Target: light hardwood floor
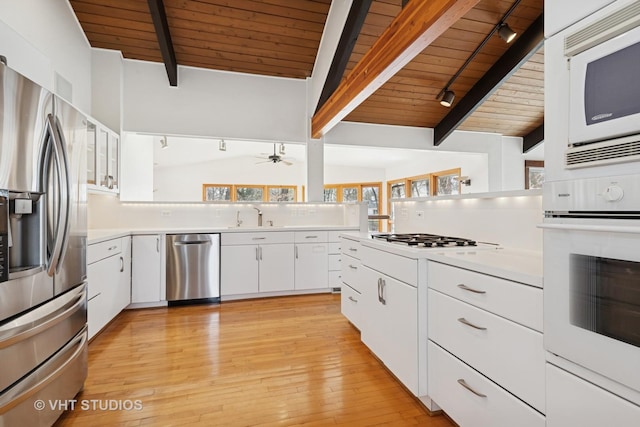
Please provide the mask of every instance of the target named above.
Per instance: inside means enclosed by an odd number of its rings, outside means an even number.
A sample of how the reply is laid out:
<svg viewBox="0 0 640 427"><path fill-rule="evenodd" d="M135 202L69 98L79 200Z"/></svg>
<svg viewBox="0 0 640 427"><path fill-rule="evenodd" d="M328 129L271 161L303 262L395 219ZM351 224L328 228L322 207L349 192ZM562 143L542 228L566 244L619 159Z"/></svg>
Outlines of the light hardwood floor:
<svg viewBox="0 0 640 427"><path fill-rule="evenodd" d="M356 426L411 426L450 427L454 425L444 415L432 416L405 390L360 341L358 332L340 313L340 295L320 294L222 303L218 305L204 305L125 311L89 344L89 374L75 410L66 412L56 426L128 426L151 425L256 426L329 425ZM104 410L84 410L94 405L103 405ZM141 410L127 410L137 400Z"/></svg>

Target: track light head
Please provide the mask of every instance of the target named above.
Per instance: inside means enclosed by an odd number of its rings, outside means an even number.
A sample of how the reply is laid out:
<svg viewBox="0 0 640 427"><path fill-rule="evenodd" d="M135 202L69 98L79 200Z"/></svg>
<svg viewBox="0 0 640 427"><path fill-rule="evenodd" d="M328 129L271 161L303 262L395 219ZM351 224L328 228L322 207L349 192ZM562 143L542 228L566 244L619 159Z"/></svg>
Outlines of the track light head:
<svg viewBox="0 0 640 427"><path fill-rule="evenodd" d="M162 136L160 140L161 149L164 149L168 148L168 143L167 138L166 136Z"/></svg>
<svg viewBox="0 0 640 427"><path fill-rule="evenodd" d="M449 89L445 89L443 93L442 100L441 98L440 103L442 106L449 107L452 105L455 98L455 93Z"/></svg>
<svg viewBox="0 0 640 427"><path fill-rule="evenodd" d="M506 43L510 43L516 37L517 33L512 30L506 23L502 23L499 27L498 30L498 34Z"/></svg>

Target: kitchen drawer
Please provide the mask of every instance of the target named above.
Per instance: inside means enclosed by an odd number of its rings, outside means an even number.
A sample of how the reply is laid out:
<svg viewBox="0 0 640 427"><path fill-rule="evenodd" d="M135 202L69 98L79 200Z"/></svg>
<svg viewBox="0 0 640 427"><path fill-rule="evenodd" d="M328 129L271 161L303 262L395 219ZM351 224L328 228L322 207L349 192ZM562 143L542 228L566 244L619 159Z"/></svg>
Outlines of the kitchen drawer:
<svg viewBox="0 0 640 427"><path fill-rule="evenodd" d="M355 230L330 230L332 231L328 231L328 241L330 242L337 243L341 241L340 235L346 232L353 231Z"/></svg>
<svg viewBox="0 0 640 427"><path fill-rule="evenodd" d="M545 427L545 417L444 350L429 340L428 345L428 388L430 397L439 406L461 427ZM466 388L461 384L465 384L481 395L476 394Z"/></svg>
<svg viewBox="0 0 640 427"><path fill-rule="evenodd" d="M121 253L122 247L121 249L122 238L118 238L98 243L91 244L87 246L87 264L91 264L107 257Z"/></svg>
<svg viewBox="0 0 640 427"><path fill-rule="evenodd" d="M328 274L329 287L332 288L341 288L342 286L342 276L341 271L329 271Z"/></svg>
<svg viewBox="0 0 640 427"><path fill-rule="evenodd" d="M547 364L546 374L547 386L547 427L554 427L578 426L583 427L599 427L609 425L624 427L638 426L640 418L640 407L553 365Z"/></svg>
<svg viewBox="0 0 640 427"><path fill-rule="evenodd" d="M344 285L341 290L341 312L353 325L359 329L361 328L362 316L362 295L351 287Z"/></svg>
<svg viewBox="0 0 640 427"><path fill-rule="evenodd" d="M361 246L359 241L348 239L343 237L341 243L341 251L343 254L347 254L355 258L360 259L360 250Z"/></svg>
<svg viewBox="0 0 640 427"><path fill-rule="evenodd" d="M451 296L541 332L543 331L543 294L542 289L464 269L434 262L428 262L428 287L434 289Z"/></svg>
<svg viewBox="0 0 640 427"><path fill-rule="evenodd" d="M283 243L294 243L294 232L253 232L249 233L237 232L231 233L221 233L221 245L237 245L260 244Z"/></svg>
<svg viewBox="0 0 640 427"><path fill-rule="evenodd" d="M361 283L359 276L359 272L361 268L361 264L360 260L344 254L342 254L341 269L342 282L346 284L360 292L362 292Z"/></svg>
<svg viewBox="0 0 640 427"><path fill-rule="evenodd" d="M340 254L331 254L327 257L329 258L328 262L329 262L328 266L328 270L331 271L339 271L341 268L341 259L342 255Z"/></svg>
<svg viewBox="0 0 640 427"><path fill-rule="evenodd" d="M545 413L545 357L542 334L430 289L428 293L428 335L430 339L541 412Z"/></svg>
<svg viewBox="0 0 640 427"><path fill-rule="evenodd" d="M330 242L329 245L329 254L340 254L341 252L341 246L340 242Z"/></svg>
<svg viewBox="0 0 640 427"><path fill-rule="evenodd" d="M295 243L309 243L324 242L328 242L328 231L296 231L294 239L295 239Z"/></svg>
<svg viewBox="0 0 640 427"><path fill-rule="evenodd" d="M395 278L412 286L417 287L418 265L417 260L401 256L388 252L365 246L361 246L361 254L360 258L362 265L366 266L372 269L391 277Z"/></svg>

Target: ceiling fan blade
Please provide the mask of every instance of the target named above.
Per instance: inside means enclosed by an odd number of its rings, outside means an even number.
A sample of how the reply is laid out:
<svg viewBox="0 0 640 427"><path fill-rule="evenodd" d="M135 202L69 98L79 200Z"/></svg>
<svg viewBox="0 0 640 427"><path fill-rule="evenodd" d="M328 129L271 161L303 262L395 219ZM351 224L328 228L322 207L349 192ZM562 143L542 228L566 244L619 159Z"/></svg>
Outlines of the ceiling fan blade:
<svg viewBox="0 0 640 427"><path fill-rule="evenodd" d="M293 163L289 161L283 160L281 160L281 162L288 166L294 165L293 164Z"/></svg>
<svg viewBox="0 0 640 427"><path fill-rule="evenodd" d="M264 160L266 161L256 162L253 164L258 164L269 163L272 161L270 160Z"/></svg>

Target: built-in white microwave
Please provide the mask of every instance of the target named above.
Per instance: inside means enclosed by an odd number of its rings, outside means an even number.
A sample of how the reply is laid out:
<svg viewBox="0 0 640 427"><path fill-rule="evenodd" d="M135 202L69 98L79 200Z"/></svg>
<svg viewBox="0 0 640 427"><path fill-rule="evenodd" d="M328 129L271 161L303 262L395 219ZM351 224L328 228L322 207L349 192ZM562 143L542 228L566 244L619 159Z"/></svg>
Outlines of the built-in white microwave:
<svg viewBox="0 0 640 427"><path fill-rule="evenodd" d="M640 1L635 1L607 16L565 37L565 55L568 59L570 81L569 128L569 149L567 153L567 167L582 167L636 160L640 160Z"/></svg>

